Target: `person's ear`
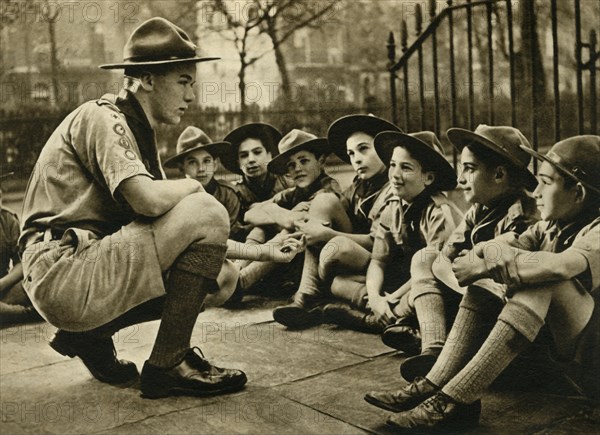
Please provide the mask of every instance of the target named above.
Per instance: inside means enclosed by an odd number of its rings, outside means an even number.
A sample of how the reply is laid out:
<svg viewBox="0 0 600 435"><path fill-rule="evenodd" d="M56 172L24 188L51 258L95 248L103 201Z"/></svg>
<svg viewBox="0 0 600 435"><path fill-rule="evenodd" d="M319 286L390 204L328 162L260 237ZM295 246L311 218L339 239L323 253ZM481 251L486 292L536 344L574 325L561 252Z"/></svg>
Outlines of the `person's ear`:
<svg viewBox="0 0 600 435"><path fill-rule="evenodd" d="M424 182L425 186L429 186L433 184L435 180L436 175L434 171L428 171L424 173Z"/></svg>
<svg viewBox="0 0 600 435"><path fill-rule="evenodd" d="M501 165L496 167L494 175L494 180L497 184L498 183L502 182L507 176L507 171L505 167Z"/></svg>
<svg viewBox="0 0 600 435"><path fill-rule="evenodd" d="M324 155L322 155L318 158L318 162L321 167L323 167L325 166L326 156Z"/></svg>
<svg viewBox="0 0 600 435"><path fill-rule="evenodd" d="M154 80L154 76L152 73L148 72L144 72L139 76L140 87L144 89L145 91L149 92L153 90L155 82Z"/></svg>
<svg viewBox="0 0 600 435"><path fill-rule="evenodd" d="M575 190L575 199L576 203L583 203L586 201L587 197L588 194L587 189L582 183L578 182L577 183L574 188Z"/></svg>

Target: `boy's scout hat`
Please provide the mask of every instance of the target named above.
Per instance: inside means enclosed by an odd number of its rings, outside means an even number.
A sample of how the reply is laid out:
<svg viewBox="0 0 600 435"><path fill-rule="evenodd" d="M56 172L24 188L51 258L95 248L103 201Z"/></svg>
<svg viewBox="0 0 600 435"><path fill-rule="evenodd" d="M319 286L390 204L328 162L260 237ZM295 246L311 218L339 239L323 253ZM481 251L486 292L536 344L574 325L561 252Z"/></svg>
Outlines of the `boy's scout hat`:
<svg viewBox="0 0 600 435"><path fill-rule="evenodd" d="M525 152L541 160L548 162L556 168L562 173L581 183L600 195L600 177L597 176L600 171L600 136L592 135L581 135L569 138L556 143L545 156L529 148L522 147Z"/></svg>
<svg viewBox="0 0 600 435"><path fill-rule="evenodd" d="M530 155L522 150L523 147L530 149L532 148L529 142L519 130L510 126L490 126L480 123L474 132L460 128L450 128L447 132L447 136L451 143L460 151L469 144L476 143L485 147L500 155L519 169L524 171L526 187L530 190L534 190L537 185L537 181L534 175L529 171L528 166L531 160Z"/></svg>
<svg viewBox="0 0 600 435"><path fill-rule="evenodd" d="M183 160L185 156L194 151L203 149L210 153L214 158L219 157L223 161L231 158L231 144L225 141L219 142L213 142L211 138L199 128L192 126L188 126L181 134L178 139L176 149L177 154L168 159L164 163L164 167L175 167Z"/></svg>
<svg viewBox="0 0 600 435"><path fill-rule="evenodd" d="M332 123L328 130L327 137L329 145L334 153L345 162L350 163L350 158L347 153L346 142L351 135L358 132L363 132L373 137L379 133L385 131L394 131L401 132L402 130L393 124L383 119L372 115L355 114L342 117Z"/></svg>
<svg viewBox="0 0 600 435"><path fill-rule="evenodd" d="M331 151L328 144L327 139L318 137L310 133L297 129L293 129L281 139L278 145L279 154L268 163L268 170L276 174L282 175L287 173L287 164L291 155L304 150L321 155L328 155Z"/></svg>
<svg viewBox="0 0 600 435"><path fill-rule="evenodd" d="M436 135L430 131L425 131L407 134L393 131L386 131L375 135L375 148L382 161L389 167L394 148L398 146L406 147L411 155L416 159L434 168L436 173L435 185L440 190L445 191L454 189L457 184L457 178L454 170L446 158L443 148Z"/></svg>
<svg viewBox="0 0 600 435"><path fill-rule="evenodd" d="M191 40L184 30L164 18L154 17L144 22L134 30L125 45L123 52L123 62L119 63L99 65L104 69L120 69L132 66L159 65L188 62L202 62L221 59L217 57L197 57L196 52L197 47Z"/></svg>
<svg viewBox="0 0 600 435"><path fill-rule="evenodd" d="M224 139L226 141L232 144L233 159L227 162L227 169L235 173L242 173L239 167L237 156L238 149L241 143L248 138L252 138L260 140L267 152L270 152L272 158L278 155L279 151L277 146L282 137L281 132L271 125L264 123L251 123L239 127L230 132Z"/></svg>

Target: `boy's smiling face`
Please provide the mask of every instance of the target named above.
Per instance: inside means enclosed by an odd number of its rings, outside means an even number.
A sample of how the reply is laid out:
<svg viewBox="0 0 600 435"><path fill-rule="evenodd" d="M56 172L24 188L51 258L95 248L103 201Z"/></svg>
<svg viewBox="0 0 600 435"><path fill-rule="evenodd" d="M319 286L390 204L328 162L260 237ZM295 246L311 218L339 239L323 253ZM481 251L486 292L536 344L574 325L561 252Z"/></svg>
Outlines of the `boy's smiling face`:
<svg viewBox="0 0 600 435"><path fill-rule="evenodd" d="M420 162L412 157L406 149L400 146L396 146L391 157L389 170L388 172L390 184L398 196L408 202L412 202L424 189L434 181L434 175L430 172L424 173Z"/></svg>
<svg viewBox="0 0 600 435"><path fill-rule="evenodd" d="M319 176L323 171L324 162L325 158L322 156L318 158L310 151L303 150L296 153L292 154L288 161L286 166L288 171L288 175L293 179L296 185L301 188L305 188L311 185Z"/></svg>
<svg viewBox="0 0 600 435"><path fill-rule="evenodd" d="M559 220L568 221L578 214L581 208L581 201L578 201L578 191L576 182L569 186L565 186L565 179L561 173L553 166L549 162L543 161L538 172L538 185L533 194L536 200L536 204L544 220Z"/></svg>
<svg viewBox="0 0 600 435"><path fill-rule="evenodd" d="M181 165L181 169L185 175L200 182L204 187L209 184L213 177L217 166L217 161L208 151L201 149L192 152L185 156Z"/></svg>

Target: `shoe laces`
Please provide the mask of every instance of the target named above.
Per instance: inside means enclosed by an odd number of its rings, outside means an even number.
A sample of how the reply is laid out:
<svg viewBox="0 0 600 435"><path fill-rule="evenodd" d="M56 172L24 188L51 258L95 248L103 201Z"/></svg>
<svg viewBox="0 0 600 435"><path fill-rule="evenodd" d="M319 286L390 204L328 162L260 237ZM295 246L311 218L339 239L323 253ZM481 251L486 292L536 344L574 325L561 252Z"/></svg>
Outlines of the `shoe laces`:
<svg viewBox="0 0 600 435"><path fill-rule="evenodd" d="M405 388L408 393L413 394L417 394L421 393L421 390L420 385L427 381L422 377L416 377L414 381L408 384Z"/></svg>
<svg viewBox="0 0 600 435"><path fill-rule="evenodd" d="M202 358L202 359L206 360L206 358L203 353L201 349L199 347L195 346L191 348L190 347L190 351L197 354L198 352Z"/></svg>
<svg viewBox="0 0 600 435"><path fill-rule="evenodd" d="M452 401L450 397L442 393L438 393L426 400L422 403L425 409L431 409L435 412L439 414L444 415L448 406Z"/></svg>

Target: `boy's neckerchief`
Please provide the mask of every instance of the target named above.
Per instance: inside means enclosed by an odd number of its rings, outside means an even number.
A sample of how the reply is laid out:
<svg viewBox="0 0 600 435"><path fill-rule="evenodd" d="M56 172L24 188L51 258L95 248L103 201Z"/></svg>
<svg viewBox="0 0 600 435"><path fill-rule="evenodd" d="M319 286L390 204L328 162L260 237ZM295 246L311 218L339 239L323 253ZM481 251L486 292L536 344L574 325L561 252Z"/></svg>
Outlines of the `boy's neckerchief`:
<svg viewBox="0 0 600 435"><path fill-rule="evenodd" d="M585 210L576 217L575 220L567 223L557 221L553 221L547 232L548 237L552 244L552 252L558 253L563 251L571 245L574 237L586 226L599 217L598 209L590 208L589 210Z"/></svg>
<svg viewBox="0 0 600 435"><path fill-rule="evenodd" d="M357 177L354 178L355 190L352 196L352 204L354 207L354 211L355 215L362 214L364 218L368 219L369 214L377 196L381 189L388 181L387 171L384 170L367 180L363 180Z"/></svg>
<svg viewBox="0 0 600 435"><path fill-rule="evenodd" d="M261 200L265 200L271 197L276 181L276 177L271 173L267 171L263 180L262 177L256 179L248 178L244 173L243 177L244 183L252 193L253 193Z"/></svg>
<svg viewBox="0 0 600 435"><path fill-rule="evenodd" d="M416 246L421 243L420 226L420 222L423 210L433 201L431 197L435 192L427 188L415 197L411 203L400 201L402 213L400 226L397 220L400 216L393 218L393 224L391 229L394 239L398 244L402 243L406 243L410 246Z"/></svg>

